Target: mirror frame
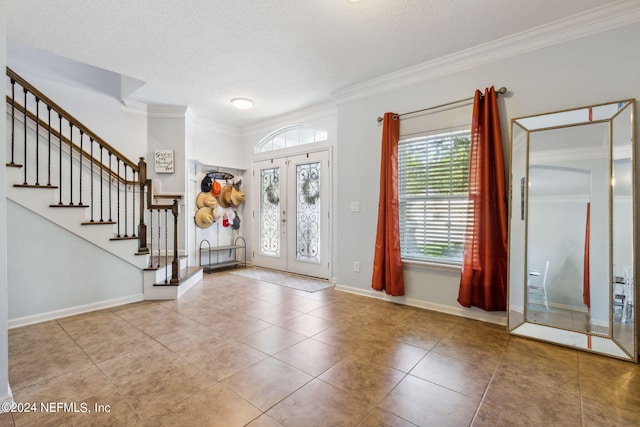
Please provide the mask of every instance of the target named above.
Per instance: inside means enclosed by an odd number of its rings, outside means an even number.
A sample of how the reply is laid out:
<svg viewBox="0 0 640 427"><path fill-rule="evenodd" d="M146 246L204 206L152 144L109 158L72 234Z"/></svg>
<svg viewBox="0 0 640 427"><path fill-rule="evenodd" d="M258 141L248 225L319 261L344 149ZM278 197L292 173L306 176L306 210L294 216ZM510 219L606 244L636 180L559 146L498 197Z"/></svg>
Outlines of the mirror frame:
<svg viewBox="0 0 640 427"><path fill-rule="evenodd" d="M629 361L638 362L638 311L636 307L638 293L637 274L637 242L638 238L636 224L637 207L636 188L638 177L636 173L636 150L635 99L627 99L515 118L511 119L510 133L509 170L509 250L508 273L509 282L507 296L508 305L507 314L507 329L511 334L561 345L567 347ZM633 322L633 345L632 354L616 340L614 332L613 291L613 239L612 230L613 196L610 184L608 197L609 201L609 256L608 265L609 287L608 291L609 325L607 334L590 331L583 331L527 320L528 292L527 278L529 193L527 184L520 183L517 189L513 174L514 166L514 131L517 125L524 133L524 153L525 183L529 181L530 155L530 133L598 123L608 123L609 129L608 151L609 179L612 183L613 165L613 119L630 107L631 153L631 203L633 227L632 234L632 267L634 302L632 310ZM550 126L542 123L544 116L559 115L571 116L581 110L607 106L617 104L619 108L605 119L598 118L588 122L581 118ZM526 220L523 225L523 247L518 247L520 251L524 250L522 259L518 262L517 270L523 273L523 284L511 283L512 261L517 262L512 243L512 221L514 218ZM518 298L522 292L522 307L512 304L511 298L513 292ZM522 198L517 207L513 205L515 191ZM526 120L530 121L526 127L522 122ZM512 305L514 313L522 313L512 317ZM513 285L524 289L512 289ZM538 122L533 127L529 124Z"/></svg>

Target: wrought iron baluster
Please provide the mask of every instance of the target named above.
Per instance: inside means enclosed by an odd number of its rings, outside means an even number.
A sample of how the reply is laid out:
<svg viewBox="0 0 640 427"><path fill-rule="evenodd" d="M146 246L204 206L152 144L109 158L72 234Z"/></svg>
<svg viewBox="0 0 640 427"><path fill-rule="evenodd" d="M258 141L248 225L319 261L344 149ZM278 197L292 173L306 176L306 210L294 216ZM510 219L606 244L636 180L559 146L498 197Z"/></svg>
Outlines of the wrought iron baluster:
<svg viewBox="0 0 640 427"><path fill-rule="evenodd" d="M128 237L127 218L127 204L128 206L127 199L127 165L125 162L124 167L124 238Z"/></svg>
<svg viewBox="0 0 640 427"><path fill-rule="evenodd" d="M70 175L69 173L70 183L70 191L69 189L70 200L69 204L70 206L74 205L73 200L73 164L72 160L73 160L72 156L73 152L73 127L74 127L73 123L69 122L70 131L69 132L70 137L69 152L70 167L69 169Z"/></svg>
<svg viewBox="0 0 640 427"><path fill-rule="evenodd" d="M165 207L164 211L165 215L165 284L169 283L168 282L168 229L168 211Z"/></svg>
<svg viewBox="0 0 640 427"><path fill-rule="evenodd" d="M47 105L48 117L48 173L47 186L51 186L51 132L51 107Z"/></svg>
<svg viewBox="0 0 640 427"><path fill-rule="evenodd" d="M62 198L62 191L63 187L62 182L62 157L63 153L62 126L62 115L58 113L59 121L59 177L59 201L58 205L63 205Z"/></svg>
<svg viewBox="0 0 640 427"><path fill-rule="evenodd" d="M82 190L82 176L83 156L84 153L83 148L83 134L84 134L83 130L80 130L80 143L79 164L79 205L83 207Z"/></svg>
<svg viewBox="0 0 640 427"><path fill-rule="evenodd" d="M103 151L104 147L100 144L100 223L104 222L103 215L104 210L103 207L103 198L104 188L103 171L104 167L103 158Z"/></svg>
<svg viewBox="0 0 640 427"><path fill-rule="evenodd" d="M150 227L150 231L149 235L150 237L149 242L150 263L150 267L153 267L153 239L151 236L153 236L153 211L149 210Z"/></svg>
<svg viewBox="0 0 640 427"><path fill-rule="evenodd" d="M132 233L131 237L136 237L136 210L135 206L136 194L136 186L137 185L133 184L131 189L132 193ZM137 182L135 169L134 171L133 169L133 175L132 182L136 183Z"/></svg>
<svg viewBox="0 0 640 427"><path fill-rule="evenodd" d="M24 185L27 185L27 112L27 89L23 87L24 97L24 108L25 108L23 128L24 132L24 166L23 164L24 172Z"/></svg>
<svg viewBox="0 0 640 427"><path fill-rule="evenodd" d="M109 171L108 191L109 191L108 195L108 199L109 217L108 221L110 222L114 221L112 219L112 186L111 182L112 176L112 153L110 152L108 153L109 157L109 163L108 167Z"/></svg>
<svg viewBox="0 0 640 427"><path fill-rule="evenodd" d="M158 220L158 262L157 267L160 268L161 248L161 210L157 208Z"/></svg>
<svg viewBox="0 0 640 427"><path fill-rule="evenodd" d="M39 182L39 103L40 101L38 97L35 97L36 107L36 180L35 185L40 185ZM25 122L26 120L26 103L25 105Z"/></svg>
<svg viewBox="0 0 640 427"><path fill-rule="evenodd" d="M117 198L116 196L117 202L117 237L119 238L121 237L120 230L120 160L121 159L117 158Z"/></svg>
<svg viewBox="0 0 640 427"><path fill-rule="evenodd" d="M15 145L15 85L15 81L12 77L10 81L11 83L11 89L12 93L11 98L11 159L10 164L15 165L14 157Z"/></svg>
<svg viewBox="0 0 640 427"><path fill-rule="evenodd" d="M91 159L90 164L90 177L91 175L90 184L90 221L91 223L95 222L94 219L94 172L93 168L94 164L94 141L92 137L90 137L90 155Z"/></svg>

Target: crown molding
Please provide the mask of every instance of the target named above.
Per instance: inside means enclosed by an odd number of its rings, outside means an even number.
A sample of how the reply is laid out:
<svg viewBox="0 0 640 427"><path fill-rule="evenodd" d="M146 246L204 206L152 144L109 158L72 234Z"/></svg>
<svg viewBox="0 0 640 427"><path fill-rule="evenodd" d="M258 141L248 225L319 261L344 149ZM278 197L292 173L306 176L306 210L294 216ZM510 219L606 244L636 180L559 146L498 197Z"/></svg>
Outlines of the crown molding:
<svg viewBox="0 0 640 427"><path fill-rule="evenodd" d="M206 119L199 116L197 114L192 108L189 108L186 113L186 118L189 124L193 125L193 126L204 130L223 134L236 137L239 137L241 134L240 130L236 127L227 125L222 123Z"/></svg>
<svg viewBox="0 0 640 427"><path fill-rule="evenodd" d="M383 76L337 90L332 93L339 105L371 96L421 83L504 59L538 50L628 25L640 22L640 3L636 0L622 0L617 2L590 10L579 14L467 49Z"/></svg>
<svg viewBox="0 0 640 427"><path fill-rule="evenodd" d="M187 112L188 106L178 105L172 105L149 104L147 107L147 116L150 118L162 118L181 119L185 118Z"/></svg>
<svg viewBox="0 0 640 427"><path fill-rule="evenodd" d="M337 114L337 107L335 102L328 102L310 107L287 114L268 119L252 125L241 128L242 134L262 133L271 133L274 129L297 124L305 124L319 117L334 116Z"/></svg>
<svg viewBox="0 0 640 427"><path fill-rule="evenodd" d="M126 99L121 99L121 112L147 116L148 112L147 104L141 103L142 102L133 101Z"/></svg>

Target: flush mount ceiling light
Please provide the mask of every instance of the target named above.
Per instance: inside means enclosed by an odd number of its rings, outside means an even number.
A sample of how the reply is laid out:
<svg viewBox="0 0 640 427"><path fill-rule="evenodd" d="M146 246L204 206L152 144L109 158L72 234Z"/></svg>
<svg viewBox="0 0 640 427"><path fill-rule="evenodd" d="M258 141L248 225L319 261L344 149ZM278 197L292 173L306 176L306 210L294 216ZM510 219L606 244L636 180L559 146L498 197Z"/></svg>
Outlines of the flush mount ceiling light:
<svg viewBox="0 0 640 427"><path fill-rule="evenodd" d="M254 105L254 101L248 98L235 98L230 101L236 108L243 110L249 109L253 107Z"/></svg>

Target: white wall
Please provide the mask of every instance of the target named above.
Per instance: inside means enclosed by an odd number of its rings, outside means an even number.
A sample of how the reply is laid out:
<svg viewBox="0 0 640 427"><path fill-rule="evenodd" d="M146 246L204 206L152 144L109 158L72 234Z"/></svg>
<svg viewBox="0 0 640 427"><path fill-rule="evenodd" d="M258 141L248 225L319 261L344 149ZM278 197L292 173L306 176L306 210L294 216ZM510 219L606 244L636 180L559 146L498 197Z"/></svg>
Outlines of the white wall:
<svg viewBox="0 0 640 427"><path fill-rule="evenodd" d="M8 367L8 285L7 262L7 223L6 200L6 190L4 185L0 185L0 190L0 402L11 401L11 394L9 386ZM0 64L4 68L6 64L6 26L0 27ZM0 120L0 134L4 139L6 144L6 120ZM5 22L4 1L0 5L0 22ZM6 159L5 151L3 148L0 152L0 164L6 164ZM4 166L0 170L0 182L6 183L5 177L6 173ZM5 116L6 107L5 103L0 103L0 115Z"/></svg>
<svg viewBox="0 0 640 427"><path fill-rule="evenodd" d="M142 299L142 270L133 266L85 240L72 235L66 230L13 202L7 200L7 221L10 225L7 235L8 255L8 297L11 302L7 315L13 324L23 324L37 322L42 314L54 312L65 314L65 310L79 310L80 306L92 309L94 304L113 305Z"/></svg>
<svg viewBox="0 0 640 427"><path fill-rule="evenodd" d="M508 87L509 95L500 98L501 117L503 126L503 140L508 160L509 126L511 118L615 100L640 97L637 72L640 68L640 57L628 54L635 50L640 34L640 25L635 24L625 27L493 62L404 87L399 80L391 83L394 88L383 94L378 87L369 96L364 93L346 96L338 108L337 180L339 184L337 206L337 233L340 239L334 246L337 251L337 266L336 273L339 284L352 291L375 295L370 286L375 238L378 192L381 127L375 118L387 111L401 113L470 97L476 88L483 89L491 85ZM460 307L457 302L459 271L449 271L414 265L405 265L406 302L469 316L478 316L493 321L503 321L504 313L486 314ZM361 202L361 214L350 213L349 206L354 199ZM361 273L353 272L353 261L360 261Z"/></svg>
<svg viewBox="0 0 640 427"><path fill-rule="evenodd" d="M146 152L147 140L147 123L145 110L137 107L125 107L118 96L111 87L120 83L119 76L81 64L21 46L10 45L7 61L7 65L104 140L134 162ZM23 94L16 94L19 100ZM41 113L47 113L44 107Z"/></svg>
<svg viewBox="0 0 640 427"><path fill-rule="evenodd" d="M212 165L218 168L230 168L244 170L249 169L250 159L244 156L244 148L242 144L242 135L237 129L223 126L188 113L186 125L187 159L194 160L206 165Z"/></svg>

